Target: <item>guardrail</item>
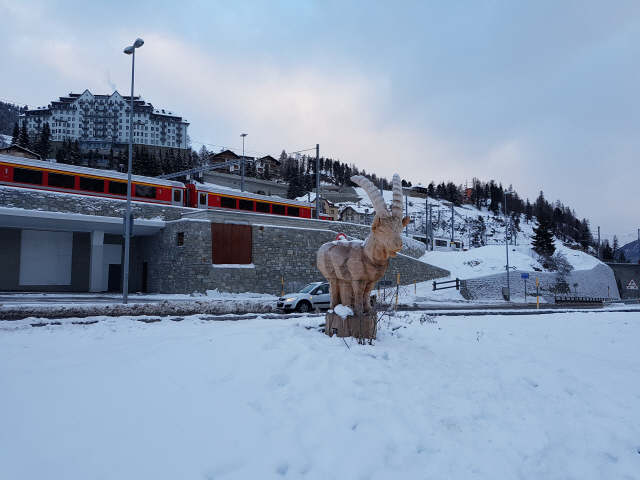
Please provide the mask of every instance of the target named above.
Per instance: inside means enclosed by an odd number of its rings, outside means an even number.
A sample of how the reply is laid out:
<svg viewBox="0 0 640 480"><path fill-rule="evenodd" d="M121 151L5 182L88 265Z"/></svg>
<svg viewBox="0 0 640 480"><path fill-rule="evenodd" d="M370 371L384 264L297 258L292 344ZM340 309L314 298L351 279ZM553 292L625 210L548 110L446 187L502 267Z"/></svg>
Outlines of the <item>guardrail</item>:
<svg viewBox="0 0 640 480"><path fill-rule="evenodd" d="M578 296L572 295L555 295L554 297L555 303L559 304L562 303L601 303L606 302L611 300L609 298L599 297Z"/></svg>

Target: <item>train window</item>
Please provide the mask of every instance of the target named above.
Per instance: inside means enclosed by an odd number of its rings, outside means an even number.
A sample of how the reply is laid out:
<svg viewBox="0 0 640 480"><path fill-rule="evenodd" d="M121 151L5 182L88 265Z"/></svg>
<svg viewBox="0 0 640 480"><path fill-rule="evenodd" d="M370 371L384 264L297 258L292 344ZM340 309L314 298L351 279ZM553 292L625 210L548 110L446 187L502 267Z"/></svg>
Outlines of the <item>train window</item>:
<svg viewBox="0 0 640 480"><path fill-rule="evenodd" d="M298 207L294 207L290 206L288 207L287 208L287 216L291 216L298 217L300 216L300 208Z"/></svg>
<svg viewBox="0 0 640 480"><path fill-rule="evenodd" d="M202 205L206 205L206 200L207 194L205 193L200 193L199 196L199 204Z"/></svg>
<svg viewBox="0 0 640 480"><path fill-rule="evenodd" d="M253 201L249 200L241 199L239 201L239 209L241 210L252 211L254 210Z"/></svg>
<svg viewBox="0 0 640 480"><path fill-rule="evenodd" d="M270 213L270 206L268 203L260 202L256 202L256 210L257 212L266 213Z"/></svg>
<svg viewBox="0 0 640 480"><path fill-rule="evenodd" d="M221 207L226 208L231 208L235 209L236 207L236 199L234 198L221 196Z"/></svg>
<svg viewBox="0 0 640 480"><path fill-rule="evenodd" d="M440 247L447 247L447 242L446 240L442 240L436 239L435 242L435 246Z"/></svg>
<svg viewBox="0 0 640 480"><path fill-rule="evenodd" d="M80 177L80 189L83 190L95 192L104 192L104 179L85 177Z"/></svg>
<svg viewBox="0 0 640 480"><path fill-rule="evenodd" d="M277 204L273 204L272 207L272 213L280 215L284 215L285 213L285 206L283 205Z"/></svg>
<svg viewBox="0 0 640 480"><path fill-rule="evenodd" d="M110 180L108 186L108 191L110 194L121 195L127 195L127 183Z"/></svg>
<svg viewBox="0 0 640 480"><path fill-rule="evenodd" d="M26 169L14 167L14 171L13 178L15 182L31 184L38 185L42 185L43 181L43 172L38 170Z"/></svg>
<svg viewBox="0 0 640 480"><path fill-rule="evenodd" d="M64 188L75 188L75 177L72 175L63 174L50 172L48 175L48 185L50 186Z"/></svg>
<svg viewBox="0 0 640 480"><path fill-rule="evenodd" d="M135 187L135 196L139 197L150 198L156 198L156 187L145 185L140 185L136 184Z"/></svg>
<svg viewBox="0 0 640 480"><path fill-rule="evenodd" d="M181 192L182 191L178 189L174 189L173 194L173 201L176 202L180 202L182 197Z"/></svg>

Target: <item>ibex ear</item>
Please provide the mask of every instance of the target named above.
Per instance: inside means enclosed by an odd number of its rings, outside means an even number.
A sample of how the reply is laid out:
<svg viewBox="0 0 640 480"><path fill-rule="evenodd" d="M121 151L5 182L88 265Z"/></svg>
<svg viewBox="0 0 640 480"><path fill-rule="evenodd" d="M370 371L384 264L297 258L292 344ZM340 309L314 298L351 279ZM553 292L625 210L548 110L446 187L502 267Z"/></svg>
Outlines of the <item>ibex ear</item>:
<svg viewBox="0 0 640 480"><path fill-rule="evenodd" d="M378 215L377 214L374 218L374 219L371 226L371 230L374 231L378 227L380 223L380 219Z"/></svg>
<svg viewBox="0 0 640 480"><path fill-rule="evenodd" d="M402 221L402 226L405 227L410 223L410 218L409 216L405 216Z"/></svg>

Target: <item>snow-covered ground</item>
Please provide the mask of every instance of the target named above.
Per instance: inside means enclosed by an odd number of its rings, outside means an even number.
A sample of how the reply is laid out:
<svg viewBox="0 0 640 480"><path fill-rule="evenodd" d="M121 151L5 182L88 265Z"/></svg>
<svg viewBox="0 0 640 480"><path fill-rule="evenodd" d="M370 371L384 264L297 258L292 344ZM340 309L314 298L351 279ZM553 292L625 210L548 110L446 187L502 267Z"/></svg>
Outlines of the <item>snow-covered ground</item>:
<svg viewBox="0 0 640 480"><path fill-rule="evenodd" d="M129 318L96 318L94 324L72 324L73 319L40 328L30 326L33 320L0 323L0 479L255 479L284 478L335 479L514 479L640 479L640 361L637 348L640 332L637 313L603 312L520 316L428 317L415 312L384 319L375 345L365 346L322 334L317 327L322 317L313 317L216 322L197 316L148 324Z"/></svg>

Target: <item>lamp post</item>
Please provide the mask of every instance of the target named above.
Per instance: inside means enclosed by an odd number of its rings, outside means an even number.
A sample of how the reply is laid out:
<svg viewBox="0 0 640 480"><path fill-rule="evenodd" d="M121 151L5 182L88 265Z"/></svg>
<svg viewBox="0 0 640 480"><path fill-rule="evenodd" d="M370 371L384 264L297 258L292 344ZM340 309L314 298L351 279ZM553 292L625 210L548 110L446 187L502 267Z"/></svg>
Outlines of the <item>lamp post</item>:
<svg viewBox="0 0 640 480"><path fill-rule="evenodd" d="M508 194L513 194L514 190L504 191L504 199L505 223L505 234L506 256L506 262L507 284L507 301L510 301L510 293L509 264L509 256L508 252L509 248L508 240L509 220L507 213L506 199Z"/></svg>
<svg viewBox="0 0 640 480"><path fill-rule="evenodd" d="M320 218L320 193L319 189L320 185L319 158L319 144L316 144L316 219L319 220ZM640 233L639 236L640 239Z"/></svg>
<svg viewBox="0 0 640 480"><path fill-rule="evenodd" d="M244 192L244 186L245 166L245 138L248 134L244 133L240 135L242 137L243 147L243 151L241 163L241 191Z"/></svg>
<svg viewBox="0 0 640 480"><path fill-rule="evenodd" d="M127 195L127 201L126 212L124 221L125 241L124 263L123 284L123 304L127 304L128 297L129 277L129 263L131 230L132 226L131 211L131 181L133 134L133 119L134 97L134 79L135 57L135 50L143 46L144 41L139 38L134 42L133 46L129 46L124 49L124 53L128 55L132 55L132 69L131 92L131 100L129 126L129 141L128 164Z"/></svg>

